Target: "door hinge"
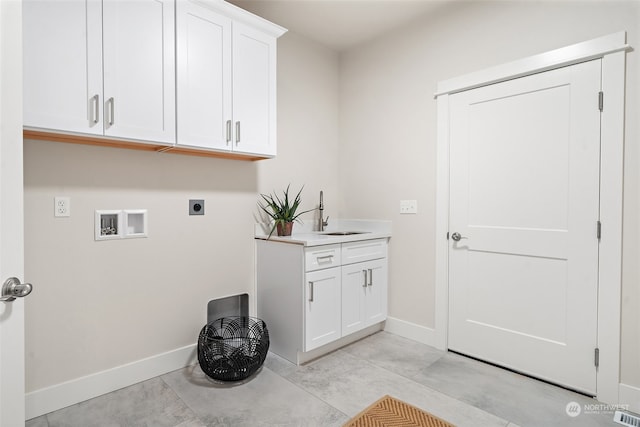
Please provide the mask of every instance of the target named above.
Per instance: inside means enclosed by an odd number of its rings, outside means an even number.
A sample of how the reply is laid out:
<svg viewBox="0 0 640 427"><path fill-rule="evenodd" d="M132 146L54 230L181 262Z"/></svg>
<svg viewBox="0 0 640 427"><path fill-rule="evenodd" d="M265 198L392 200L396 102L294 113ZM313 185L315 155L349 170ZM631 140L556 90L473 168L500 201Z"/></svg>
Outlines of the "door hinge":
<svg viewBox="0 0 640 427"><path fill-rule="evenodd" d="M604 95L602 91L600 91L598 95L598 103L599 109L602 113L603 109L603 101Z"/></svg>
<svg viewBox="0 0 640 427"><path fill-rule="evenodd" d="M594 353L594 361L595 367L599 367L599 348L595 348Z"/></svg>
<svg viewBox="0 0 640 427"><path fill-rule="evenodd" d="M602 227L601 223L598 219L597 224L597 239L599 240L601 239L601 235Z"/></svg>

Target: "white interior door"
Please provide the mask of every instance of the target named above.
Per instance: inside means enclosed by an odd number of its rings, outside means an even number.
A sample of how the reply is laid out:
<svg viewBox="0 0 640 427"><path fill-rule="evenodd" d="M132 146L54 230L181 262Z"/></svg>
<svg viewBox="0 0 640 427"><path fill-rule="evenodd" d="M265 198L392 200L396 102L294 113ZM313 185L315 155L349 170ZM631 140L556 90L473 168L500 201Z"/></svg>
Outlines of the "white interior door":
<svg viewBox="0 0 640 427"><path fill-rule="evenodd" d="M23 179L22 136L22 38L21 10L22 6L21 1L0 1L0 73L0 266L0 288L8 277L14 276L20 278L23 274ZM0 426L24 426L25 416L24 351L24 301L20 298L13 301L0 301Z"/></svg>
<svg viewBox="0 0 640 427"><path fill-rule="evenodd" d="M450 232L461 239L449 241L449 349L476 357L592 394L596 393L596 369L594 363L597 333L597 303L599 192L600 114L598 104L601 76L600 59L455 94L450 97L450 164Z"/></svg>

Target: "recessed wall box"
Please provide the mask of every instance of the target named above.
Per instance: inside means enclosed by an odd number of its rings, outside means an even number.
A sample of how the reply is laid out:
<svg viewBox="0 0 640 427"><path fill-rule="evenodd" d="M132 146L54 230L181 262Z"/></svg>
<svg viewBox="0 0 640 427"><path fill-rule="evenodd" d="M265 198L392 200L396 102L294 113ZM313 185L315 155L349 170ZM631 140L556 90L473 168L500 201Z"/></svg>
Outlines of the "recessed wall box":
<svg viewBox="0 0 640 427"><path fill-rule="evenodd" d="M95 213L95 240L108 240L121 238L122 230L122 211L116 210L97 210Z"/></svg>
<svg viewBox="0 0 640 427"><path fill-rule="evenodd" d="M128 238L147 237L147 210L125 210L124 213L125 224L123 237Z"/></svg>
<svg viewBox="0 0 640 427"><path fill-rule="evenodd" d="M139 209L134 210L99 210L95 211L95 241L127 238L134 238L147 237L147 210Z"/></svg>

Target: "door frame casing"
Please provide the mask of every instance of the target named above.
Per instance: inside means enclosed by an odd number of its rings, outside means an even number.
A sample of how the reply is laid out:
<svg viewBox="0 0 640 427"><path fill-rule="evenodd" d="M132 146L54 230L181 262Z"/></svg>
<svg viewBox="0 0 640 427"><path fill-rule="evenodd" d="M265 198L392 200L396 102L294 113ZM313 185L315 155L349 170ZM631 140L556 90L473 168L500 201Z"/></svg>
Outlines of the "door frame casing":
<svg viewBox="0 0 640 427"><path fill-rule="evenodd" d="M626 52L631 48L626 43L626 32L619 32L598 38L440 82L435 95L437 102L437 159L436 224L435 345L442 350L448 349L449 263L448 255L449 209L450 194L449 177L449 122L449 96L456 93L537 73L596 59L602 59L602 90L605 98L601 121L600 198L600 218L603 232L599 248L598 331L608 331L598 335L599 365L597 372L597 400L613 404L619 404L621 291L622 259L623 158L624 134L625 85ZM598 101L594 93L594 105Z"/></svg>

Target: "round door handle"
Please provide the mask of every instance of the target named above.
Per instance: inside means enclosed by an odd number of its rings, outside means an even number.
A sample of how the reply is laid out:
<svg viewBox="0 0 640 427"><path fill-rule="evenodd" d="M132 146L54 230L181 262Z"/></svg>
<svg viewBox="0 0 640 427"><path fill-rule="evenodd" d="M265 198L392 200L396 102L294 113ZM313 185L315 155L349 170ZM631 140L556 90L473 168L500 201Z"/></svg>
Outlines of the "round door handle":
<svg viewBox="0 0 640 427"><path fill-rule="evenodd" d="M19 279L14 277L10 277L3 284L0 297L0 301L4 301L9 302L13 301L17 298L21 298L26 296L30 294L33 288L31 284L27 283L22 284Z"/></svg>
<svg viewBox="0 0 640 427"><path fill-rule="evenodd" d="M460 233L456 232L454 232L451 236L452 239L457 242L463 239L467 239L467 237L463 237Z"/></svg>

